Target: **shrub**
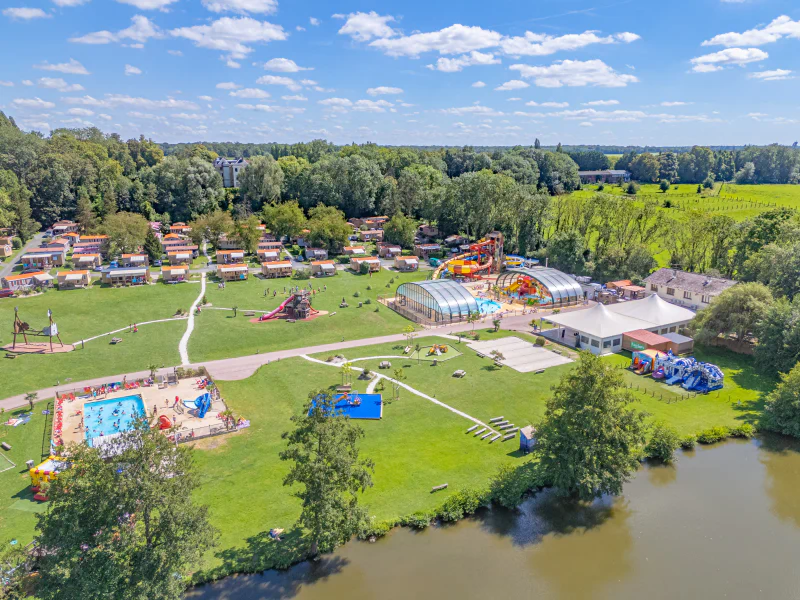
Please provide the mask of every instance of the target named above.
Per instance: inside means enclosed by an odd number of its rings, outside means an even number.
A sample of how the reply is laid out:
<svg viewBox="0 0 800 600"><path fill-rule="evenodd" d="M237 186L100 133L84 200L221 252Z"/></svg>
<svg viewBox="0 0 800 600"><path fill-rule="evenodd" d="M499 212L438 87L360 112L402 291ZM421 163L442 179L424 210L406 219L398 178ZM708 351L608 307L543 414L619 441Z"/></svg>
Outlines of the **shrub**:
<svg viewBox="0 0 800 600"><path fill-rule="evenodd" d="M659 187L660 190L665 193L666 192L670 189L670 183L666 180L661 180Z"/></svg>
<svg viewBox="0 0 800 600"><path fill-rule="evenodd" d="M369 291L371 291L373 289L371 285L372 284L368 285L366 289Z"/></svg>
<svg viewBox="0 0 800 600"><path fill-rule="evenodd" d="M674 459L675 450L680 446L681 442L677 433L674 429L662 423L656 423L652 431L651 436L645 448L646 457L660 460L669 465Z"/></svg>
<svg viewBox="0 0 800 600"><path fill-rule="evenodd" d="M455 493L445 500L440 507L436 511L439 518L445 522L452 522L460 520L466 515L473 514L484 502L484 493L473 489L468 488Z"/></svg>
<svg viewBox="0 0 800 600"><path fill-rule="evenodd" d="M353 297L357 298L361 296L361 295L359 291L355 291L357 292L354 292Z"/></svg>
<svg viewBox="0 0 800 600"><path fill-rule="evenodd" d="M672 204L670 200L665 200L663 204L663 207L666 208L671 208Z"/></svg>
<svg viewBox="0 0 800 600"><path fill-rule="evenodd" d="M639 187L635 182L631 182L627 185L626 189L626 193L631 195L635 195L639 192Z"/></svg>
<svg viewBox="0 0 800 600"><path fill-rule="evenodd" d="M384 521L375 521L374 517L371 517L370 519L361 524L357 535L360 540L367 540L371 538L380 538L388 534L395 523Z"/></svg>
<svg viewBox="0 0 800 600"><path fill-rule="evenodd" d="M514 508L520 504L526 492L543 487L542 477L538 467L538 463L530 460L516 467L508 464L503 465L490 482L490 497L492 501L506 508Z"/></svg>
<svg viewBox="0 0 800 600"><path fill-rule="evenodd" d="M366 298L363 303L367 305L371 304L371 300L370 298Z"/></svg>
<svg viewBox="0 0 800 600"><path fill-rule="evenodd" d="M718 426L704 430L697 434L697 441L702 444L709 444L716 443L725 439L729 436L729 431L728 427Z"/></svg>
<svg viewBox="0 0 800 600"><path fill-rule="evenodd" d="M688 435L683 437L680 441L681 448L685 450L690 450L694 448L697 442L697 437L693 435Z"/></svg>
<svg viewBox="0 0 800 600"><path fill-rule="evenodd" d="M359 270L360 274L365 275L366 275L370 273L370 267L369 265L365 263L361 263Z"/></svg>
<svg viewBox="0 0 800 600"><path fill-rule="evenodd" d="M293 275L293 279L300 280L308 280L311 278L311 274L310 270L303 270L297 269Z"/></svg>
<svg viewBox="0 0 800 600"><path fill-rule="evenodd" d="M12 238L12 248L15 249L20 249L23 245L21 238L15 236L15 237Z"/></svg>
<svg viewBox="0 0 800 600"><path fill-rule="evenodd" d="M739 438L750 439L754 437L756 433L756 428L752 425L746 423L730 429L730 436L735 438Z"/></svg>
<svg viewBox="0 0 800 600"><path fill-rule="evenodd" d="M605 187L604 183L599 183L597 187L597 191L603 191Z"/></svg>
<svg viewBox="0 0 800 600"><path fill-rule="evenodd" d="M433 515L426 511L419 511L406 516L401 519L401 524L416 530L423 530L429 526L433 519Z"/></svg>
<svg viewBox="0 0 800 600"><path fill-rule="evenodd" d="M337 257L338 264L349 264L350 260L350 257L346 255L344 255Z"/></svg>
<svg viewBox="0 0 800 600"><path fill-rule="evenodd" d="M392 277L389 282L390 284L394 284L395 280L394 277Z"/></svg>
<svg viewBox="0 0 800 600"><path fill-rule="evenodd" d="M713 189L714 185L714 181L711 177L707 177L703 182L702 184L705 189Z"/></svg>
<svg viewBox="0 0 800 600"><path fill-rule="evenodd" d="M537 336L535 340L535 345L541 347L545 346L546 342L546 338L542 336Z"/></svg>

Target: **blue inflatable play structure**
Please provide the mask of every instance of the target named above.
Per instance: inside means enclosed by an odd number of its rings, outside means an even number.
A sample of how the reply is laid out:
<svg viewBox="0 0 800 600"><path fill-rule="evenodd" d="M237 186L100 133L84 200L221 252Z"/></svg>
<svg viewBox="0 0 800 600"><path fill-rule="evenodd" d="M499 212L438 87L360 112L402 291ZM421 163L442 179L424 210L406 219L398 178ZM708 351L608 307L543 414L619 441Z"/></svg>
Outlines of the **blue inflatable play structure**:
<svg viewBox="0 0 800 600"><path fill-rule="evenodd" d="M688 391L703 393L721 389L723 385L724 375L720 369L715 365L698 361L692 357L675 357L670 350L667 354L659 354L656 358L652 376L657 379L663 379L667 385L679 385Z"/></svg>
<svg viewBox="0 0 800 600"><path fill-rule="evenodd" d="M184 406L191 409L197 409L197 416L200 418L204 418L211 406L212 402L210 393L205 393L194 400L187 400L183 401Z"/></svg>

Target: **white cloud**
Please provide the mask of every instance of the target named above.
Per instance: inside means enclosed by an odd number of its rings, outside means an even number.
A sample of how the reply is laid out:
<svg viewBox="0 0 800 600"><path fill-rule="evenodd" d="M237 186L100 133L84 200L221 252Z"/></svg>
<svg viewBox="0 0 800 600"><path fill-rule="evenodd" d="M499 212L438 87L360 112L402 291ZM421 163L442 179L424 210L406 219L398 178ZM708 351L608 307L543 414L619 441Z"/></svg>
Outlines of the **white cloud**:
<svg viewBox="0 0 800 600"><path fill-rule="evenodd" d="M353 110L363 112L385 112L387 108L391 108L395 105L385 100L369 100L363 99L355 102L352 107Z"/></svg>
<svg viewBox="0 0 800 600"><path fill-rule="evenodd" d="M508 98L507 101L512 102L520 101L523 99L519 97L510 97L512 98Z"/></svg>
<svg viewBox="0 0 800 600"><path fill-rule="evenodd" d="M690 59L693 65L693 71L701 73L719 71L724 67L734 65L739 66L767 59L769 54L757 48L728 48L718 52L705 55Z"/></svg>
<svg viewBox="0 0 800 600"><path fill-rule="evenodd" d="M305 108L295 107L287 107L259 104L255 105L251 104L237 104L236 107L241 109L265 112L277 112L287 114L301 114L305 112Z"/></svg>
<svg viewBox="0 0 800 600"><path fill-rule="evenodd" d="M72 7L77 6L88 3L91 0L53 0L53 3L61 7Z"/></svg>
<svg viewBox="0 0 800 600"><path fill-rule="evenodd" d="M308 101L308 98L302 95L285 95L281 98L286 101Z"/></svg>
<svg viewBox="0 0 800 600"><path fill-rule="evenodd" d="M296 31L301 32L307 31L306 30L306 28L298 25L298 26L295 27Z"/></svg>
<svg viewBox="0 0 800 600"><path fill-rule="evenodd" d="M692 102L678 101L665 101L660 103L661 106L666 107L674 107L685 106L693 104Z"/></svg>
<svg viewBox="0 0 800 600"><path fill-rule="evenodd" d="M42 131L51 129L50 125L46 122L38 121L26 120L22 120L25 127L31 130L38 130Z"/></svg>
<svg viewBox="0 0 800 600"><path fill-rule="evenodd" d="M171 36L186 38L194 42L196 46L230 53L232 58L242 58L254 50L247 44L286 40L288 36L281 26L264 21L260 21L247 17L234 18L224 17L205 25L178 28L170 31Z"/></svg>
<svg viewBox="0 0 800 600"><path fill-rule="evenodd" d="M472 84L473 89L474 88L481 88L486 87L486 84L482 81L477 81Z"/></svg>
<svg viewBox="0 0 800 600"><path fill-rule="evenodd" d="M183 52L179 50L167 50L168 54L175 56L183 56Z"/></svg>
<svg viewBox="0 0 800 600"><path fill-rule="evenodd" d="M110 115L101 113L101 114L96 115L98 116L98 118L105 120L111 120L114 118Z"/></svg>
<svg viewBox="0 0 800 600"><path fill-rule="evenodd" d="M254 98L258 99L269 98L270 94L263 90L256 88L245 88L235 91L231 91L229 94L230 96L242 98Z"/></svg>
<svg viewBox="0 0 800 600"><path fill-rule="evenodd" d="M0 80L0 86L5 87L14 87L14 83L10 81L8 81Z"/></svg>
<svg viewBox="0 0 800 600"><path fill-rule="evenodd" d="M464 54L473 51L499 46L503 38L500 33L475 26L473 27L456 24L435 32L419 33L391 38L385 37L371 41L370 46L378 48L390 56L404 56L416 58L422 53L434 51L444 54Z"/></svg>
<svg viewBox="0 0 800 600"><path fill-rule="evenodd" d="M569 106L569 102L554 102L550 101L548 102L538 103L534 101L526 102L526 106L535 106L553 108L564 108Z"/></svg>
<svg viewBox="0 0 800 600"><path fill-rule="evenodd" d="M309 23L313 26L317 26L320 25L321 21L318 19L314 17L310 17L309 19Z"/></svg>
<svg viewBox="0 0 800 600"><path fill-rule="evenodd" d="M539 34L528 31L524 36L505 38L500 46L506 54L517 56L544 56L554 54L558 52L576 50L594 44L601 44L630 43L641 38L636 34L626 32L602 37L597 35L597 31L589 31L579 34L569 34L561 36L552 36L544 34Z"/></svg>
<svg viewBox="0 0 800 600"><path fill-rule="evenodd" d="M30 99L23 99L19 98L12 101L12 104L17 107L26 108L48 109L57 106L52 102L43 100L37 97Z"/></svg>
<svg viewBox="0 0 800 600"><path fill-rule="evenodd" d="M22 84L26 86L32 86L34 85L33 81L26 79L27 80L22 80Z"/></svg>
<svg viewBox="0 0 800 600"><path fill-rule="evenodd" d="M471 105L473 106L442 109L440 112L447 114L457 115L461 116L466 115L489 116L503 116L504 113L488 107L480 105Z"/></svg>
<svg viewBox="0 0 800 600"><path fill-rule="evenodd" d="M94 115L95 113L89 109L77 108L72 108L68 110L67 109L67 113L74 116L78 116L89 117Z"/></svg>
<svg viewBox="0 0 800 600"><path fill-rule="evenodd" d="M264 75L257 79L255 83L262 85L281 85L286 87L292 91L298 91L303 88L298 82L288 77L271 75Z"/></svg>
<svg viewBox="0 0 800 600"><path fill-rule="evenodd" d="M38 65L34 65L34 69L59 72L67 74L80 75L89 75L90 73L80 62L70 58L70 61L66 63L51 64L46 61Z"/></svg>
<svg viewBox="0 0 800 600"><path fill-rule="evenodd" d="M589 122L581 122L580 125L582 127L592 127L594 126L593 123Z"/></svg>
<svg viewBox="0 0 800 600"><path fill-rule="evenodd" d="M75 92L84 90L84 87L78 84L68 84L64 79L60 78L43 77L37 80L38 86L47 89L54 89L63 92Z"/></svg>
<svg viewBox="0 0 800 600"><path fill-rule="evenodd" d="M93 45L100 45L129 40L143 44L152 38L158 38L163 37L163 32L151 21L148 18L141 15L136 15L131 19L132 23L131 26L117 32L112 32L107 30L103 30L87 34L82 36L69 39L69 42Z"/></svg>
<svg viewBox="0 0 800 600"><path fill-rule="evenodd" d="M232 90L241 88L242 86L232 82L224 82L216 84L216 88L219 89L228 90Z"/></svg>
<svg viewBox="0 0 800 600"><path fill-rule="evenodd" d="M233 12L241 14L251 13L260 14L271 14L277 11L278 4L277 0L202 0L203 6L212 12L218 13L225 12Z"/></svg>
<svg viewBox="0 0 800 600"><path fill-rule="evenodd" d="M754 28L741 33L733 32L718 35L702 43L703 46L724 46L729 48L739 46L758 46L775 42L785 37L799 39L800 35L800 21L795 21L784 15L775 19L763 28Z"/></svg>
<svg viewBox="0 0 800 600"><path fill-rule="evenodd" d="M67 97L63 99L67 104L74 105L101 107L115 107L119 106L134 107L142 109L169 109L198 110L199 106L194 102L186 100L177 100L173 98L169 98L165 100L155 100L139 97L133 97L128 95L114 94L106 94L104 98L100 99L87 95L80 97Z"/></svg>
<svg viewBox="0 0 800 600"><path fill-rule="evenodd" d="M241 67L241 63L235 61L231 59L224 59L227 67L235 69L239 69Z"/></svg>
<svg viewBox="0 0 800 600"><path fill-rule="evenodd" d="M2 11L2 14L10 18L18 20L30 20L40 18L49 18L52 16L39 8L15 7L11 8L7 8Z"/></svg>
<svg viewBox="0 0 800 600"><path fill-rule="evenodd" d="M141 69L138 68L129 64L126 64L125 67L124 72L126 76L137 75L143 74L142 73Z"/></svg>
<svg viewBox="0 0 800 600"><path fill-rule="evenodd" d="M194 113L177 113L170 115L172 118L184 120L188 120L199 121L208 119L207 115Z"/></svg>
<svg viewBox="0 0 800 600"><path fill-rule="evenodd" d="M500 59L495 57L493 53L485 53L473 51L467 54L454 58L449 58L443 57L439 58L435 64L427 65L427 68L444 72L458 72L462 71L464 67L500 64Z"/></svg>
<svg viewBox="0 0 800 600"><path fill-rule="evenodd" d="M115 0L118 2L131 5L141 10L160 10L164 11L169 5L179 1L177 0Z"/></svg>
<svg viewBox="0 0 800 600"><path fill-rule="evenodd" d="M213 101L214 99L213 97L206 95L200 95L202 96L198 96L198 99L209 102Z"/></svg>
<svg viewBox="0 0 800 600"><path fill-rule="evenodd" d="M292 73L302 71L313 70L313 68L303 67L296 64L293 60L285 58L274 58L263 64L263 68L270 71L277 72Z"/></svg>
<svg viewBox="0 0 800 600"><path fill-rule="evenodd" d="M533 79L536 86L549 88L594 86L601 87L624 87L631 83L639 82L635 76L626 74L620 74L601 60L596 59L587 61L565 60L556 62L549 66L532 66L520 64L511 65L509 69L519 71L522 78Z"/></svg>
<svg viewBox="0 0 800 600"><path fill-rule="evenodd" d="M496 91L511 91L530 87L530 84L521 80L510 80L495 88Z"/></svg>
<svg viewBox="0 0 800 600"><path fill-rule="evenodd" d="M780 69L773 70L769 70L747 74L749 78L765 81L774 81L785 80L794 78L792 70Z"/></svg>
<svg viewBox="0 0 800 600"><path fill-rule="evenodd" d="M599 100L595 101L591 101L582 104L585 106L609 106L618 105L621 103L617 100Z"/></svg>
<svg viewBox="0 0 800 600"><path fill-rule="evenodd" d="M371 96L386 95L396 95L404 93L403 89L396 87L379 86L377 87L367 89L367 94Z"/></svg>
<svg viewBox="0 0 800 600"><path fill-rule="evenodd" d="M383 38L393 36L396 32L387 24L396 20L391 15L381 16L377 13L373 11L368 13L359 12L349 14L343 27L339 29L338 33L344 35L348 35L353 39L357 41L364 42L377 38ZM339 16L334 15L335 19Z"/></svg>

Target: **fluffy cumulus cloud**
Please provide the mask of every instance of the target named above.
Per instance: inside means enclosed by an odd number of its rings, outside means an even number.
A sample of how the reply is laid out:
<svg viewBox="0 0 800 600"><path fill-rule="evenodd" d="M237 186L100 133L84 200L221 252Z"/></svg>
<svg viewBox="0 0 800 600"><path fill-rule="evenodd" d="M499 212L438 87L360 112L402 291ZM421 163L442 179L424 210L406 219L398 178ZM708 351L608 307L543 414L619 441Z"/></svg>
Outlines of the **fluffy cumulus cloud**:
<svg viewBox="0 0 800 600"><path fill-rule="evenodd" d="M610 99L612 100L599 100L583 103L584 106L611 106L618 105L621 103L617 100Z"/></svg>
<svg viewBox="0 0 800 600"><path fill-rule="evenodd" d="M3 87L14 87L14 83L12 81L0 80L0 86Z"/></svg>
<svg viewBox="0 0 800 600"><path fill-rule="evenodd" d="M290 91L298 91L302 89L302 85L296 81L290 78L285 76L266 75L257 79L255 83L262 85L278 85L287 87ZM316 82L312 82L310 84L312 85ZM307 82L311 80L303 80Z"/></svg>
<svg viewBox="0 0 800 600"><path fill-rule="evenodd" d="M84 87L78 84L68 84L63 78L57 78L43 77L37 80L37 83L39 87L47 89L54 89L61 92L75 92L84 90Z"/></svg>
<svg viewBox="0 0 800 600"><path fill-rule="evenodd" d="M367 89L367 94L371 96L388 95L394 95L403 94L403 89L397 87L380 86Z"/></svg>
<svg viewBox="0 0 800 600"><path fill-rule="evenodd" d="M510 91L522 89L527 88L531 85L526 82L521 80L510 80L495 88L496 91Z"/></svg>
<svg viewBox="0 0 800 600"><path fill-rule="evenodd" d="M773 70L750 73L747 77L754 79L765 81L774 81L785 80L794 78L793 71L784 69L777 69Z"/></svg>
<svg viewBox="0 0 800 600"><path fill-rule="evenodd" d="M373 11L368 13L359 12L348 15L345 23L339 30L338 34L347 35L358 42L366 42L378 38L384 38L393 36L396 32L387 24L396 20L391 16L382 16ZM335 17L342 17L342 15L335 15Z"/></svg>
<svg viewBox="0 0 800 600"><path fill-rule="evenodd" d="M318 101L319 104L334 112L345 112L350 110L360 112L365 112L382 113L387 111L385 110L394 108L394 104L385 100L371 100L365 99L354 101L346 98L334 97Z"/></svg>
<svg viewBox="0 0 800 600"><path fill-rule="evenodd" d="M216 84L216 89L228 90L233 90L238 89L243 86L241 86L233 82L223 82Z"/></svg>
<svg viewBox="0 0 800 600"><path fill-rule="evenodd" d="M80 62L74 59L70 59L69 62L52 64L46 61L40 64L34 65L35 69L58 72L66 74L77 75L89 75L90 73Z"/></svg>
<svg viewBox="0 0 800 600"><path fill-rule="evenodd" d="M82 5L87 3L91 0L53 0L53 3L61 7L73 7Z"/></svg>
<svg viewBox="0 0 800 600"><path fill-rule="evenodd" d="M590 45L601 44L631 43L640 39L639 35L628 32L619 33L602 37L595 31L588 31L578 34L568 34L561 36L554 36L543 34L539 34L528 31L522 36L505 38L501 44L502 50L507 54L517 56L545 56L564 51L573 51Z"/></svg>
<svg viewBox="0 0 800 600"><path fill-rule="evenodd" d="M138 68L129 64L126 64L125 67L124 71L126 76L137 75L143 74L142 73L141 69Z"/></svg>
<svg viewBox="0 0 800 600"><path fill-rule="evenodd" d="M95 115L94 111L88 109L80 108L72 108L67 110L67 114L75 116L85 117L89 117Z"/></svg>
<svg viewBox="0 0 800 600"><path fill-rule="evenodd" d="M48 18L51 16L43 10L39 8L17 7L11 7L3 10L2 14L12 19L21 20L29 20L41 18Z"/></svg>
<svg viewBox="0 0 800 600"><path fill-rule="evenodd" d="M691 102L679 101L665 101L660 103L660 105L664 107L675 107L686 106L692 104Z"/></svg>
<svg viewBox="0 0 800 600"><path fill-rule="evenodd" d="M736 32L731 32L717 35L710 39L703 42L702 46L722 46L730 48L740 46L759 46L776 42L783 38L791 38L800 39L800 20L795 21L784 15L775 19L764 27L751 29L740 33Z"/></svg>
<svg viewBox="0 0 800 600"><path fill-rule="evenodd" d="M173 4L179 0L116 0L118 2L131 5L141 10L158 10L165 11L169 5Z"/></svg>
<svg viewBox="0 0 800 600"><path fill-rule="evenodd" d="M278 4L277 0L202 0L203 6L212 12L218 13L225 12L233 12L243 14L249 13L260 14L271 14L277 11Z"/></svg>
<svg viewBox="0 0 800 600"><path fill-rule="evenodd" d="M503 116L504 113L488 107L480 105L471 105L473 106L462 107L458 107L443 109L439 112L446 114L462 116L468 115L488 117L493 116Z"/></svg>
<svg viewBox="0 0 800 600"><path fill-rule="evenodd" d="M40 98L36 97L34 98L20 98L12 100L12 105L18 108L45 109L55 108L56 104L52 102L43 100Z"/></svg>
<svg viewBox="0 0 800 600"><path fill-rule="evenodd" d="M510 69L518 71L524 79L533 79L536 86L549 88L594 86L599 87L624 87L631 83L639 82L635 76L627 74L620 74L601 60L597 59L585 61L569 60L558 61L549 66L533 66L521 64L511 65Z"/></svg>
<svg viewBox="0 0 800 600"><path fill-rule="evenodd" d="M235 91L231 91L229 95L235 97L241 98L258 99L269 98L270 94L263 90L256 88L243 88Z"/></svg>
<svg viewBox="0 0 800 600"><path fill-rule="evenodd" d="M534 106L552 108L565 108L569 106L569 102L555 102L551 101L540 103L534 101L526 102L526 106Z"/></svg>
<svg viewBox="0 0 800 600"><path fill-rule="evenodd" d="M131 20L131 26L122 30L115 32L104 30L94 32L77 37L70 38L69 42L94 45L102 45L114 42L124 42L131 41L140 44L146 43L149 39L163 37L163 32L151 21L147 17L140 15L135 15Z"/></svg>
<svg viewBox="0 0 800 600"><path fill-rule="evenodd" d="M476 51L471 52L455 58L440 57L435 64L426 65L428 69L446 72L460 72L466 67L473 66L498 64L502 61L492 53L485 53Z"/></svg>
<svg viewBox="0 0 800 600"><path fill-rule="evenodd" d="M482 81L477 81L472 84L473 89L474 88L481 88L486 87L486 83Z"/></svg>
<svg viewBox="0 0 800 600"><path fill-rule="evenodd" d="M225 52L230 54L233 59L242 58L254 50L248 44L287 40L287 34L281 26L247 17L234 18L224 17L209 24L178 28L170 31L171 36L183 38L193 41L196 46Z"/></svg>
<svg viewBox="0 0 800 600"><path fill-rule="evenodd" d="M286 101L302 101L300 102L308 101L308 98L302 95L285 95L281 97L281 98Z"/></svg>
<svg viewBox="0 0 800 600"><path fill-rule="evenodd" d="M268 71L290 73L298 72L302 71L313 70L313 67L301 67L293 60L285 58L274 58L263 64L263 68Z"/></svg>
<svg viewBox="0 0 800 600"><path fill-rule="evenodd" d="M769 57L768 53L757 48L728 48L723 50L691 59L693 72L703 73L719 71L728 66L743 66L747 64L764 60Z"/></svg>

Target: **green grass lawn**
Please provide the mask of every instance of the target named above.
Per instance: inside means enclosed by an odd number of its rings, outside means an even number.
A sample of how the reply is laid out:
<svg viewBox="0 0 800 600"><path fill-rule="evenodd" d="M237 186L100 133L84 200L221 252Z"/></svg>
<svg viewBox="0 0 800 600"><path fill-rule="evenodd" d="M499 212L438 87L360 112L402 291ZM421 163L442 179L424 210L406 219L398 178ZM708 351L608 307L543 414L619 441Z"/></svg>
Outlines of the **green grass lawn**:
<svg viewBox="0 0 800 600"><path fill-rule="evenodd" d="M37 330L47 325L47 310L51 308L63 342L70 343L127 326L133 322L141 322L172 317L178 308L188 309L200 290L197 284L167 286L162 284L128 288L105 288L97 284L87 289L66 291L51 290L40 296L0 300L0 342L4 345L12 341L11 330L14 317L14 306L19 307L20 317ZM177 348L179 340L186 328L185 320L141 326L136 334L122 333L116 335L125 341L112 347L106 337L86 343L85 347L66 354L18 356L15 360L0 359L0 379L3 383L1 396L5 397L53 385L66 379L76 380L146 369L150 363L172 365L180 363Z"/></svg>
<svg viewBox="0 0 800 600"><path fill-rule="evenodd" d="M240 311L234 319L231 311L204 310L196 321L196 327L189 344L190 358L194 363L276 350L348 340L399 333L411 322L376 302L377 295L393 295L399 283L424 279L425 273L400 274L382 270L371 277L340 270L334 277L306 280L284 279L264 280L251 276L248 280L229 283L221 290L213 280L208 284L206 295L213 307L230 308L237 305ZM288 290L294 286L306 287L310 282L315 289L328 289L314 295L313 308L330 313L306 322L287 323L285 319L253 324L241 311L250 310L268 311L274 309L289 295ZM348 302L349 308L338 308L343 298ZM358 303L370 299L371 303L358 308ZM263 293L268 287L269 294L266 298ZM353 296L357 292L361 295L357 298Z"/></svg>

